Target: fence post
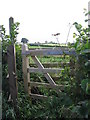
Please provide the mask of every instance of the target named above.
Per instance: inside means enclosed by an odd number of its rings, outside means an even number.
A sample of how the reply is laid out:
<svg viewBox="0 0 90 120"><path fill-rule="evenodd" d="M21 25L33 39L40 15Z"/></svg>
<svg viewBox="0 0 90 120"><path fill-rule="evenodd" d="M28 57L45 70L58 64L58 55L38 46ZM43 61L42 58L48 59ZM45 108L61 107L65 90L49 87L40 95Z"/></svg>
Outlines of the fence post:
<svg viewBox="0 0 90 120"><path fill-rule="evenodd" d="M19 119L19 114L20 116L19 110L17 106L17 83L16 68L16 54L15 49L14 38L12 36L12 31L13 33L12 26L14 24L14 20L11 16L9 19L9 28L11 43L12 44L7 47L7 57L8 67L9 81L8 80L9 84L10 92L12 100L13 100L13 104L14 110L16 114L16 119Z"/></svg>
<svg viewBox="0 0 90 120"><path fill-rule="evenodd" d="M15 59L15 49L14 45L9 45L11 46L8 46L7 50L7 54L8 58L7 56L8 62L8 69L9 77L9 81L10 93L14 103L15 101L16 103L17 95L17 88L16 79L16 75L15 66L16 68Z"/></svg>
<svg viewBox="0 0 90 120"><path fill-rule="evenodd" d="M26 55L22 55L22 68L23 72L24 86L25 92L29 94L31 93L29 84L27 83L30 83L30 74L27 70L27 69L29 66L29 60L27 56ZM22 49L22 53L26 53L24 52L28 50L28 47L26 43L27 43L27 39L23 38L22 38L21 42L23 42Z"/></svg>
<svg viewBox="0 0 90 120"><path fill-rule="evenodd" d="M16 73L16 58L15 51L15 47L12 37L11 38L12 44L7 47L7 55L8 67L9 81L10 93L13 100L14 105L16 106L17 92L17 85L16 80L17 82ZM14 20L11 16L11 18L9 18L9 25L10 35L11 37L12 28L12 24L14 24Z"/></svg>

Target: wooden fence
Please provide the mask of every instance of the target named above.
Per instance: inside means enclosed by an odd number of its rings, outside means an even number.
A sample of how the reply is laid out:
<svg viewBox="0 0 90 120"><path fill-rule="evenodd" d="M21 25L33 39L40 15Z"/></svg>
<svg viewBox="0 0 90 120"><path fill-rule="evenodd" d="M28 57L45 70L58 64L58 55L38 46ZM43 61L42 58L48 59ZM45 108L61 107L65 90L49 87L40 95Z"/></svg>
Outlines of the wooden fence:
<svg viewBox="0 0 90 120"><path fill-rule="evenodd" d="M59 73L64 69L62 68L45 68L43 64L40 61L37 56L56 56L60 55L58 56L63 55L73 55L75 56L76 54L74 49L64 48L63 47L57 48L51 49L53 48L42 49L28 50L28 47L26 43L25 44L26 39L24 37L22 40L23 43L22 48L22 56L23 70L23 74L24 84L25 92L28 92L32 98L46 98L46 96L34 94L31 93L31 87L34 86L41 86L39 85L43 86L48 87L55 89L60 92L60 90L63 90L65 86L61 85L57 85L54 81L52 77L51 77L49 73ZM48 81L48 83L36 82L31 82L30 79L30 73L42 73L44 76ZM32 59L33 60L37 67L38 68L34 67L30 67L29 64L29 59L30 55ZM62 65L64 64L66 63L62 63ZM69 64L68 62L67 64ZM54 64L55 66L55 63Z"/></svg>

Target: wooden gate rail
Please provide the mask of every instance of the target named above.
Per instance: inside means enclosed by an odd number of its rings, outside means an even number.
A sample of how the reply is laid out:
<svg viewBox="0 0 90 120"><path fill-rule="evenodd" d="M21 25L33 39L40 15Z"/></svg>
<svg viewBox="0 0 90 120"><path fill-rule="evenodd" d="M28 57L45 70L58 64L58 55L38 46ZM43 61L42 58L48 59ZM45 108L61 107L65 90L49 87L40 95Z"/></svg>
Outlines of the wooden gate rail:
<svg viewBox="0 0 90 120"><path fill-rule="evenodd" d="M49 74L50 73L59 73L63 70L65 69L61 68L44 68L43 64L41 63L37 57L38 56L46 56L50 55L48 56L52 55L50 56L57 55L55 56L60 55L73 55L75 56L76 54L74 49L64 48L60 47L62 48L58 48L50 49L52 48L47 49L49 48L45 49L42 49L28 50L27 43L26 45L27 39L23 38L22 39L23 44L22 47L22 55L23 71L24 86L26 93L27 91L30 95L31 96L34 98L35 96L35 98L39 98L39 97L43 98L45 97L46 99L46 96L40 95L36 95L31 93L31 86L46 86L44 87L48 88L46 87L53 88L59 91L60 90L64 90L65 86L63 85L57 85ZM30 73L42 73L46 79L47 79L49 83L44 83L34 82L30 82ZM32 67L29 66L29 61L28 57L31 56L32 59L38 68ZM71 63L66 63L69 64ZM64 64L63 62L62 64Z"/></svg>
<svg viewBox="0 0 90 120"><path fill-rule="evenodd" d="M45 49L39 49L31 50L27 50L21 53L24 55L29 56L27 55L34 56L38 56L42 55L40 56L44 55L42 56L55 55L64 55L62 54L69 55L76 55L75 49L64 48L60 47L62 48L56 48L52 49L52 48L47 49L49 48Z"/></svg>
<svg viewBox="0 0 90 120"><path fill-rule="evenodd" d="M53 63L49 62L47 63L42 63L42 64L45 68L49 67L50 68L55 67L55 68L59 66L62 67L71 65L70 64L70 62L65 62L67 63L63 62L59 62L61 63L55 62ZM30 67L37 67L35 63L30 63Z"/></svg>
<svg viewBox="0 0 90 120"><path fill-rule="evenodd" d="M63 70L65 69L61 68L62 69L54 68L36 68L30 67L32 68L27 68L28 72L33 73L59 73Z"/></svg>
<svg viewBox="0 0 90 120"><path fill-rule="evenodd" d="M52 88L52 87L50 84L46 83L34 82L30 82L30 86L32 87L33 86L38 87L41 86L39 87L44 86L47 88ZM54 89L58 89L57 88L61 90L64 90L65 87L67 87L67 85L63 86L65 85L57 85L53 87Z"/></svg>

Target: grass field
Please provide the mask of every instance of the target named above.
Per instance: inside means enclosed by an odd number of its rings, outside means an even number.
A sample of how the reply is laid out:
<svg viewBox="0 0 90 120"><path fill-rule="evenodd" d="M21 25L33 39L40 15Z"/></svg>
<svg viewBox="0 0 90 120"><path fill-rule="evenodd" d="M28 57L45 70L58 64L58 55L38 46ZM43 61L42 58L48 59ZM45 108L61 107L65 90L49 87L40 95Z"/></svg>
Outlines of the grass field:
<svg viewBox="0 0 90 120"><path fill-rule="evenodd" d="M42 43L38 44L28 44L28 46L30 49L39 48L49 48L60 47L61 46L66 47L68 45L64 44L45 44Z"/></svg>

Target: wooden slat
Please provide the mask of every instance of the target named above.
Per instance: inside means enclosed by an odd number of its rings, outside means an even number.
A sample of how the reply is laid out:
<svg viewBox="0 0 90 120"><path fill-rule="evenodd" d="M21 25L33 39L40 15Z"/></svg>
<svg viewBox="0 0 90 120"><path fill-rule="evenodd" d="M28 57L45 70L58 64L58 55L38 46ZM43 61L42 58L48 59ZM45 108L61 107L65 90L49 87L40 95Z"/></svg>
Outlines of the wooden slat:
<svg viewBox="0 0 90 120"><path fill-rule="evenodd" d="M62 48L56 48L52 49L43 49L29 50L21 53L24 55L28 55L35 56L35 55L37 56L44 55L42 56L55 55L64 55L62 54L71 55L75 55L76 54L74 49Z"/></svg>
<svg viewBox="0 0 90 120"><path fill-rule="evenodd" d="M50 89L50 84L46 83L36 82L30 82L30 85L33 86L37 87L40 86L44 86L48 88L49 87Z"/></svg>
<svg viewBox="0 0 90 120"><path fill-rule="evenodd" d="M64 80L64 76L60 77L60 75L56 76L52 76L51 74L52 79L56 82L57 81L63 80L62 81ZM36 81L41 81L42 80L43 81L45 79L43 75L42 77L38 78L40 77L35 78L38 80ZM71 72L70 75L73 76L74 76L74 73Z"/></svg>
<svg viewBox="0 0 90 120"><path fill-rule="evenodd" d="M38 68L44 69L43 65L41 63L36 56L31 56L35 63L37 64ZM56 85L52 78L51 77L48 73L44 73L45 78L46 78L51 85L54 86Z"/></svg>
<svg viewBox="0 0 90 120"><path fill-rule="evenodd" d="M45 68L49 67L47 68L52 67L59 67L57 66L61 67L60 66L64 67L65 66L69 66L70 64L68 61L67 63L61 62L57 63L59 62L49 63L51 62L47 63L42 63L42 64ZM36 64L34 63L30 63L31 68L32 67L36 67Z"/></svg>
<svg viewBox="0 0 90 120"><path fill-rule="evenodd" d="M52 80L53 78L55 82L56 81L60 80L60 75L58 76L52 76ZM41 79L44 79L44 77L41 77Z"/></svg>
<svg viewBox="0 0 90 120"><path fill-rule="evenodd" d="M41 86L45 86L47 88L51 88L56 89L65 90L63 89L67 86L65 85L58 85L56 84L53 88L50 84L46 83L36 82L30 82L29 86L30 84L31 88L33 86L37 87Z"/></svg>
<svg viewBox="0 0 90 120"><path fill-rule="evenodd" d="M32 68L27 68L28 70L28 72L33 73L59 73L63 70L65 69L52 68L36 68L30 67Z"/></svg>
<svg viewBox="0 0 90 120"><path fill-rule="evenodd" d="M36 99L47 99L48 97L44 95L34 94L31 93L30 96L31 98Z"/></svg>

